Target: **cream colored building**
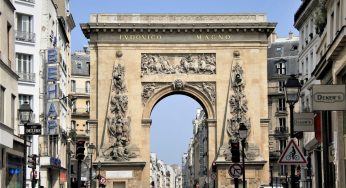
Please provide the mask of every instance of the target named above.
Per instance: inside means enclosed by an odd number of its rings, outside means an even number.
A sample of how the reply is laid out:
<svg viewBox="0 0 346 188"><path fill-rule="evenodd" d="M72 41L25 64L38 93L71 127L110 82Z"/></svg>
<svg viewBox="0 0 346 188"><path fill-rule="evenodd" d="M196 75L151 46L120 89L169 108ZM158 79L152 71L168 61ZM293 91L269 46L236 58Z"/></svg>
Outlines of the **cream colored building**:
<svg viewBox="0 0 346 188"><path fill-rule="evenodd" d="M151 123L150 114L156 103L168 95L181 94L191 96L199 102L205 111L208 130L208 162L207 167L209 176L212 161L216 161L217 167L217 177L216 186L220 188L229 187L233 182L228 174L228 167L232 164L228 144L231 139L238 139L238 128L240 123L244 123L249 129L246 169L246 182L249 187L257 187L262 184L269 184L268 117L267 80L267 38L274 29L276 24L268 22L265 15L261 14L142 14L95 14L90 17L89 23L80 24L86 37L90 39L91 88L90 101L90 140L97 145L97 153L93 161L102 161L101 175L106 177L106 187L149 187L150 169L150 127Z"/></svg>
<svg viewBox="0 0 346 188"><path fill-rule="evenodd" d="M0 187L19 187L22 185L23 175L23 170L24 166L22 162L23 160L24 142L23 138L19 136L19 129L17 119L18 97L18 76L15 71L14 42L15 36L14 25L14 13L15 9L12 1L8 0L1 0L0 3L1 4L0 9L1 14L0 19L0 36L1 40L0 45L0 162Z"/></svg>
<svg viewBox="0 0 346 188"><path fill-rule="evenodd" d="M330 85L346 85L346 50L345 46L346 38L346 22L345 18L346 12L346 0L337 1L327 0L320 2L320 12L326 13L320 15L317 27L319 31L320 42L316 51L317 57L317 63L312 73L321 84ZM319 186L330 187L331 184L334 187L346 187L346 174L345 170L346 156L346 112L345 111L320 111L321 115L322 141L322 168L321 166L322 172L318 172L322 175L322 185L317 185Z"/></svg>

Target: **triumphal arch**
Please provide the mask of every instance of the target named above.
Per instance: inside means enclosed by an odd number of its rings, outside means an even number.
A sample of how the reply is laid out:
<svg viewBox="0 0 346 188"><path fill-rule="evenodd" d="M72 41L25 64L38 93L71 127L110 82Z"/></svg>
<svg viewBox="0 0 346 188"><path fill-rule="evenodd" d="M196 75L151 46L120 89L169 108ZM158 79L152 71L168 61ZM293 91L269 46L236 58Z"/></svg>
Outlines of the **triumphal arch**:
<svg viewBox="0 0 346 188"><path fill-rule="evenodd" d="M151 111L158 102L167 96L175 94L182 94L192 97L201 104L207 114L208 140L208 175L211 176L211 166L214 160L217 166L217 172L215 181L216 187L231 187L232 179L228 173L228 167L232 164L229 142L238 139L238 129L240 124L245 124L250 131L247 139L248 145L245 151L246 157L246 182L249 187L257 187L261 184L269 184L268 120L267 81L267 38L275 27L275 23L268 23L264 14L102 14L95 14L90 16L90 21L81 25L84 34L90 41L91 85L90 141L97 145L97 153L93 160L95 165L99 160L102 164L100 172L106 179L106 187L115 187L119 185L133 188L141 187L145 188L150 186L150 141ZM214 181L209 181L209 187L213 187Z"/></svg>

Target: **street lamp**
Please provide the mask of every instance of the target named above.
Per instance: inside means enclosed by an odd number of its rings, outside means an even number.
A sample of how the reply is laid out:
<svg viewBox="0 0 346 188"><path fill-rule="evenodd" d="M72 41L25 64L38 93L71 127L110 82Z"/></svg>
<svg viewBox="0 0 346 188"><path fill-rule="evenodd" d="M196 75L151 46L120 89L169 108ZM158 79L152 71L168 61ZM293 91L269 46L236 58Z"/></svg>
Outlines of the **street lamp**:
<svg viewBox="0 0 346 188"><path fill-rule="evenodd" d="M100 179L100 170L102 165L100 161L99 160L97 164L98 172L98 179Z"/></svg>
<svg viewBox="0 0 346 188"><path fill-rule="evenodd" d="M93 186L92 181L93 183L92 174L92 164L93 166L92 160L92 156L95 149L96 148L94 144L92 143L90 143L88 147L88 154L89 154L91 155L90 160L91 165L90 163L90 170L89 175L90 179L89 177L90 181L90 188L92 188L92 184Z"/></svg>
<svg viewBox="0 0 346 188"><path fill-rule="evenodd" d="M290 76L287 80L286 84L284 85L285 91L286 104L287 103L288 103L290 108L290 136L292 140L294 138L294 134L293 115L293 111L295 103L297 103L299 99L300 95L301 87L302 87L299 81L295 76L296 75L290 75ZM295 165L291 165L291 188L295 188Z"/></svg>
<svg viewBox="0 0 346 188"><path fill-rule="evenodd" d="M26 100L20 107L18 110L19 112L19 118L22 124L23 122L24 126L24 159L23 176L23 183L22 181L23 188L26 187L26 170L27 158L26 160L27 152L27 147L26 130L27 125L31 120L33 111L30 106L30 105Z"/></svg>
<svg viewBox="0 0 346 188"><path fill-rule="evenodd" d="M241 140L242 146L242 160L243 176L243 188L245 188L246 183L245 182L245 151L244 153L246 139L248 134L248 130L244 123L240 123L239 130L238 129L239 136Z"/></svg>

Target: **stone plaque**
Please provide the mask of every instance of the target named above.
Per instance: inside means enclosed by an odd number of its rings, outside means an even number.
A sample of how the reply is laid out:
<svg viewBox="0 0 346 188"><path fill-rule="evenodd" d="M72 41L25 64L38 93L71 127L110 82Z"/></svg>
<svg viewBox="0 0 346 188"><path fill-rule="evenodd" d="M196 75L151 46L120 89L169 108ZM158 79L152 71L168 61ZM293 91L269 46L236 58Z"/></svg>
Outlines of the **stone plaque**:
<svg viewBox="0 0 346 188"><path fill-rule="evenodd" d="M133 178L133 171L106 171L106 177L107 179L118 178Z"/></svg>

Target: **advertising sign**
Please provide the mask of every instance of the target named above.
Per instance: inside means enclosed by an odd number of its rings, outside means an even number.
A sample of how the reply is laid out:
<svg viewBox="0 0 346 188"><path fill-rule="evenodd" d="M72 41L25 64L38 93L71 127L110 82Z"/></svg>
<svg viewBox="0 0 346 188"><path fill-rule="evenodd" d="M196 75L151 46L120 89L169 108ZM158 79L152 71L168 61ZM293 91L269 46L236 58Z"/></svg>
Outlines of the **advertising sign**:
<svg viewBox="0 0 346 188"><path fill-rule="evenodd" d="M294 131L301 132L314 132L314 113L294 113Z"/></svg>
<svg viewBox="0 0 346 188"><path fill-rule="evenodd" d="M47 117L57 117L58 115L56 106L54 102L48 102L47 107Z"/></svg>
<svg viewBox="0 0 346 188"><path fill-rule="evenodd" d="M53 63L57 63L57 59L58 61L57 56L58 58L57 50L55 49L48 49L47 52L47 61L49 64Z"/></svg>
<svg viewBox="0 0 346 188"><path fill-rule="evenodd" d="M346 102L345 97L346 85L314 85L312 90L313 96L312 110L315 111L341 111L346 110Z"/></svg>
<svg viewBox="0 0 346 188"><path fill-rule="evenodd" d="M57 81L58 79L58 70L56 66L50 66L48 67L47 68L47 81Z"/></svg>

